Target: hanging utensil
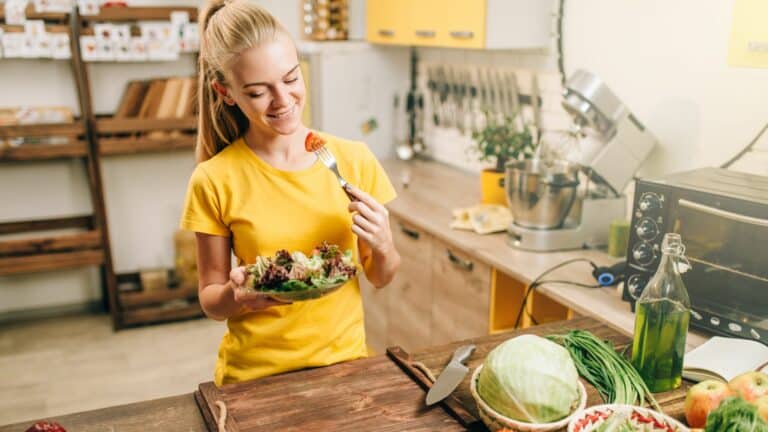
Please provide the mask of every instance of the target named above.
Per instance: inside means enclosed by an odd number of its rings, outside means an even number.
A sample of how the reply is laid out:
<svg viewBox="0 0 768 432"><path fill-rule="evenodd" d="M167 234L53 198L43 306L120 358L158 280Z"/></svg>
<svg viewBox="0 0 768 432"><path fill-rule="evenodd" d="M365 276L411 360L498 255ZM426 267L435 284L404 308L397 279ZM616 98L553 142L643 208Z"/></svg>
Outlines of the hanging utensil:
<svg viewBox="0 0 768 432"><path fill-rule="evenodd" d="M534 138L537 143L541 134L541 107L540 92L538 84L537 75L532 73L531 90L531 105L533 109L534 125L536 129L536 133Z"/></svg>
<svg viewBox="0 0 768 432"><path fill-rule="evenodd" d="M427 72L428 80L427 85L429 89L432 113L432 121L435 126L440 126L440 110L441 106L440 99L440 92L436 75L437 73L435 66L427 66Z"/></svg>
<svg viewBox="0 0 768 432"><path fill-rule="evenodd" d="M516 126L522 130L524 123L522 116L519 94L519 88L517 82L517 77L515 71L507 71L505 77L507 84L507 89L508 91L507 96L511 111L511 115L515 120Z"/></svg>

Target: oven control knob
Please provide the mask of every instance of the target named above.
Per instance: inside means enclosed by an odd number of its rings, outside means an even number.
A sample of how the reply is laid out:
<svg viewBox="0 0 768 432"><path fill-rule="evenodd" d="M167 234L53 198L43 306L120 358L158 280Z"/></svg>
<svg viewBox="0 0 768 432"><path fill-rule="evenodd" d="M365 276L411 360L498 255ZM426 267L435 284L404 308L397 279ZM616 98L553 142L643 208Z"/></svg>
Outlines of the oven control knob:
<svg viewBox="0 0 768 432"><path fill-rule="evenodd" d="M699 321L703 320L703 316L695 310L691 309L691 316L695 319Z"/></svg>
<svg viewBox="0 0 768 432"><path fill-rule="evenodd" d="M636 233L638 237L644 240L650 241L657 237L659 233L659 227L654 221L649 218L642 218L639 222L636 228Z"/></svg>
<svg viewBox="0 0 768 432"><path fill-rule="evenodd" d="M754 338L759 340L761 337L760 333L759 333L754 329L750 329L750 333L753 337Z"/></svg>
<svg viewBox="0 0 768 432"><path fill-rule="evenodd" d="M719 326L720 324L720 319L717 317L714 317L710 318L710 324L714 326Z"/></svg>
<svg viewBox="0 0 768 432"><path fill-rule="evenodd" d="M662 207L662 201L658 194L651 192L645 192L640 198L638 205L641 211L647 211L659 209Z"/></svg>
<svg viewBox="0 0 768 432"><path fill-rule="evenodd" d="M656 257L656 253L650 243L645 242L637 244L633 247L632 251L632 255L634 259L637 263L641 265L646 266L652 263Z"/></svg>
<svg viewBox="0 0 768 432"><path fill-rule="evenodd" d="M733 332L741 332L742 330L742 326L736 323L729 323L728 325L728 329Z"/></svg>
<svg viewBox="0 0 768 432"><path fill-rule="evenodd" d="M631 297L636 300L639 298L647 284L648 280L646 276L639 274L634 274L629 277L627 281L627 290Z"/></svg>

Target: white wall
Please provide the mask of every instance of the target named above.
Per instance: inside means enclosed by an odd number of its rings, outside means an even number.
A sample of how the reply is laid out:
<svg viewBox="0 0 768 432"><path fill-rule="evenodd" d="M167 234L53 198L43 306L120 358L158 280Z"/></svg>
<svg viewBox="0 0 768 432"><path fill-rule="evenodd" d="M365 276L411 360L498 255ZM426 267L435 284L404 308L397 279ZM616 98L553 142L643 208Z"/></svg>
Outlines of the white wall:
<svg viewBox="0 0 768 432"><path fill-rule="evenodd" d="M734 0L707 2L692 0L628 0L619 2L604 0L579 0L566 2L565 37L565 64L567 73L581 67L599 74L636 115L659 139L660 147L655 150L640 174L655 175L704 166L719 165L734 155L752 139L768 120L768 105L764 102L768 90L768 69L733 68L727 65L728 44L731 30ZM763 174L768 174L768 166L762 165ZM761 167L749 166L755 171Z"/></svg>

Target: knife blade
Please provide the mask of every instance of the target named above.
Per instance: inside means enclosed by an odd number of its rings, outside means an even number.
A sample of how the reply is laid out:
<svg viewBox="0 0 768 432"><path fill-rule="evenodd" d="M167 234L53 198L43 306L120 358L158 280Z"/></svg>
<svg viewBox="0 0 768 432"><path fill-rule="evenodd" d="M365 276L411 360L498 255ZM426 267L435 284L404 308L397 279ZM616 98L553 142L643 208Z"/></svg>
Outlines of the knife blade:
<svg viewBox="0 0 768 432"><path fill-rule="evenodd" d="M464 364L475 350L475 345L467 345L459 347L446 367L441 373L427 394L426 399L426 405L432 405L440 401L449 395L461 382L469 370Z"/></svg>

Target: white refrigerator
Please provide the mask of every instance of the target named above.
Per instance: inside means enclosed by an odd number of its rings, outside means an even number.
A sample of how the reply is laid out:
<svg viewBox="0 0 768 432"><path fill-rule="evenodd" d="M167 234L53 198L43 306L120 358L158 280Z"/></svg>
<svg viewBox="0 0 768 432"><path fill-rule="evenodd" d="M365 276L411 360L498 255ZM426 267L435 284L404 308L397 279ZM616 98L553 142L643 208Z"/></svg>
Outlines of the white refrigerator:
<svg viewBox="0 0 768 432"><path fill-rule="evenodd" d="M378 158L391 157L394 153L394 99L396 94L402 95L407 91L409 83L409 49L402 47L386 47L373 45L360 41L316 42L300 41L298 45L303 74L307 82L308 96L305 120L311 128L344 138L366 142Z"/></svg>

